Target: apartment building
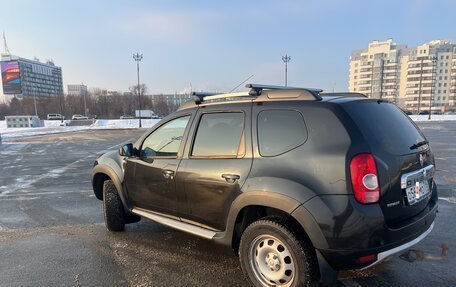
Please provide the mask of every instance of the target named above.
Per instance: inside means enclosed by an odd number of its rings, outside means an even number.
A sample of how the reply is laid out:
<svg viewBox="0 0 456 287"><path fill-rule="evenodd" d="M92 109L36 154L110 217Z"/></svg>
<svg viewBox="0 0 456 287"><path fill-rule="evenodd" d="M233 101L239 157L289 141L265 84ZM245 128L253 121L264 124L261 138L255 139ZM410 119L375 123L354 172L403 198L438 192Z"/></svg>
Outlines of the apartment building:
<svg viewBox="0 0 456 287"><path fill-rule="evenodd" d="M391 38L385 41L374 41L370 43L367 49L353 51L350 60L350 68L349 91L354 92L359 92L365 94L369 97L386 99L395 103L399 104L400 98L400 87L402 70L404 67L403 56L408 54L407 46L395 44Z"/></svg>
<svg viewBox="0 0 456 287"><path fill-rule="evenodd" d="M368 45L367 49L353 51L350 60L349 91L365 93L368 97L386 99L395 103L402 108L417 113L430 110L437 112L443 112L455 109L456 87L456 45L448 40L435 40L414 48L408 48L404 45L398 45L391 39L384 41L374 41Z"/></svg>

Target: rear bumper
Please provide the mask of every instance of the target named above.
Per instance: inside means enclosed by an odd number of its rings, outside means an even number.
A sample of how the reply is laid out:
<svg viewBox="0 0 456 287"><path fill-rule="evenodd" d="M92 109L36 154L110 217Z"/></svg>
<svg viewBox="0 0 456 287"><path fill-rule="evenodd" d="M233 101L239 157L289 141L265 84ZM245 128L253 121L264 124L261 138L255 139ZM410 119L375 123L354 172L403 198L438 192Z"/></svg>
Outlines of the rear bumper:
<svg viewBox="0 0 456 287"><path fill-rule="evenodd" d="M377 260L372 263L369 265L360 269L363 270L369 268L380 263L391 256L409 248L415 245L425 238L433 229L434 225L434 221L429 228L428 230L427 230L422 234L418 237L413 240L403 244L399 246L389 250L381 252L377 255Z"/></svg>
<svg viewBox="0 0 456 287"><path fill-rule="evenodd" d="M323 196L316 197L299 208L293 213L306 231L314 246L321 254L332 269L336 270L357 269L367 268L379 263L388 257L410 247L423 239L431 232L438 208L437 201L437 192L435 192L423 211L398 225L390 226L386 224L382 210L379 205L359 205L351 195ZM362 260L367 256L371 256L369 260ZM305 209L307 214L299 210ZM314 222L309 225L308 221Z"/></svg>
<svg viewBox="0 0 456 287"><path fill-rule="evenodd" d="M327 248L329 249L320 249L321 254L325 257L329 265L336 270L359 269L365 269L381 262L388 257L412 246L426 237L432 230L437 211L437 204L432 209L423 211L423 214L412 223L399 229L390 229L381 224L377 230L373 231L368 228L363 228L361 224L359 228L365 232L358 234L356 239L354 234L351 240L357 240L361 243L359 248L341 249ZM374 261L362 262L360 258L371 255L375 256ZM334 239L331 242L336 243Z"/></svg>

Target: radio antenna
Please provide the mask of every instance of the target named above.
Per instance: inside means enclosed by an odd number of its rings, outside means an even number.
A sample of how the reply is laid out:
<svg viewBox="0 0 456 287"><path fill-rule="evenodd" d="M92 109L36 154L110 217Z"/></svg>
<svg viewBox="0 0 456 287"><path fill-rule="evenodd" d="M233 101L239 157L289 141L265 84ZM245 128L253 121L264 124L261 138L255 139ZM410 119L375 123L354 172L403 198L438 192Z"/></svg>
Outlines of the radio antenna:
<svg viewBox="0 0 456 287"><path fill-rule="evenodd" d="M3 32L3 37L4 47L4 51L6 55L10 55L10 53L7 43L6 39L5 32Z"/></svg>
<svg viewBox="0 0 456 287"><path fill-rule="evenodd" d="M235 87L230 91L228 92L230 93L237 89L237 88L247 81L254 76L253 74L246 79L240 83L240 84Z"/></svg>

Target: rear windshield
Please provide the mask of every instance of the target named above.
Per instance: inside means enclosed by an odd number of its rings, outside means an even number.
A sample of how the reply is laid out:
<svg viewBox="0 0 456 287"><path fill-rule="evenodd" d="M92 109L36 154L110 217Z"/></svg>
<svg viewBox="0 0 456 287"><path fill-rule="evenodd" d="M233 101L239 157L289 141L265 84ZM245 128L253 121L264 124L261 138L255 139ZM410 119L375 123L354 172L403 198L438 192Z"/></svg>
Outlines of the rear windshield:
<svg viewBox="0 0 456 287"><path fill-rule="evenodd" d="M411 150L411 146L426 139L417 128L409 117L402 112L398 107L390 103L378 101L358 101L344 106L345 109L356 123L365 137L371 144L379 147L394 155L400 155L414 153L421 149Z"/></svg>

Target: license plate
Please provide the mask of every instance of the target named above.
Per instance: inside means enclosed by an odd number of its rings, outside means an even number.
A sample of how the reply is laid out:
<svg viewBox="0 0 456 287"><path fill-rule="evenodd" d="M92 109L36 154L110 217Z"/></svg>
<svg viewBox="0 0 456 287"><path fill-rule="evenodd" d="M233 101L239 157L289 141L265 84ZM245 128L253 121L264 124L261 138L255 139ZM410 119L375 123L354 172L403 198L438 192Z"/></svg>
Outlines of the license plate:
<svg viewBox="0 0 456 287"><path fill-rule="evenodd" d="M416 204L426 198L430 193L429 185L427 181L417 181L414 185L407 188L406 189L406 193L409 206L410 205Z"/></svg>

